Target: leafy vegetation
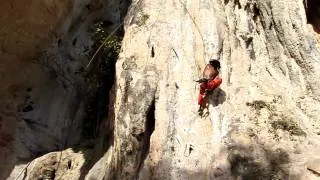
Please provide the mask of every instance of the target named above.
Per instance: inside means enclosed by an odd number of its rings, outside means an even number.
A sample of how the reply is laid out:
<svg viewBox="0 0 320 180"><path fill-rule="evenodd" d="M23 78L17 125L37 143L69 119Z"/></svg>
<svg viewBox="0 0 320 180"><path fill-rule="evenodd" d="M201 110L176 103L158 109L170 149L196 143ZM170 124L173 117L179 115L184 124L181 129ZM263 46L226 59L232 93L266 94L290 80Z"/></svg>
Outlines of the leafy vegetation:
<svg viewBox="0 0 320 180"><path fill-rule="evenodd" d="M150 16L147 14L142 13L137 22L137 24L139 27L145 25L147 20L148 20Z"/></svg>
<svg viewBox="0 0 320 180"><path fill-rule="evenodd" d="M273 128L271 132L274 132L275 134L275 130L281 129L290 133L290 135L303 136L307 135L306 134L300 127L296 121L293 118L289 117L288 116L278 112L278 114L275 106L271 104L261 100L257 100L250 103L248 102L247 101L246 105L256 110L256 114L260 116L260 112L262 109L266 109L267 110L269 114L269 118L272 129Z"/></svg>
<svg viewBox="0 0 320 180"><path fill-rule="evenodd" d="M113 34L109 34L104 27L104 23L101 21L95 24L95 26L94 30L95 30L93 38L94 42L93 48L94 52L102 45L103 45L101 52L102 55L108 55L108 57L115 57L110 55L115 55L117 56L120 52L122 38L121 38L118 36Z"/></svg>
<svg viewBox="0 0 320 180"><path fill-rule="evenodd" d="M105 29L104 22L100 21L101 22L96 23L93 30L94 30L92 40L93 38L94 43L90 54L90 58L95 57L89 67L85 75L86 82L88 87L88 96L93 98L92 102L88 104L87 109L86 107L88 116L84 124L83 135L86 137L93 137L97 135L98 131L98 126L103 118L107 117L107 110L109 98L109 92L113 84L114 80L115 68L115 64L118 58L121 48L121 44L122 38L115 34L111 34Z"/></svg>
<svg viewBox="0 0 320 180"><path fill-rule="evenodd" d="M289 118L282 116L281 115L281 119L274 121L271 122L271 125L275 130L280 129L287 131L291 134L289 135L303 136L307 135L306 134L299 126L295 121L290 118Z"/></svg>
<svg viewBox="0 0 320 180"><path fill-rule="evenodd" d="M252 103L247 102L246 105L251 107L257 110L261 110L263 108L268 108L268 109L270 108L268 104L265 102L261 100L255 100L257 101L253 101Z"/></svg>

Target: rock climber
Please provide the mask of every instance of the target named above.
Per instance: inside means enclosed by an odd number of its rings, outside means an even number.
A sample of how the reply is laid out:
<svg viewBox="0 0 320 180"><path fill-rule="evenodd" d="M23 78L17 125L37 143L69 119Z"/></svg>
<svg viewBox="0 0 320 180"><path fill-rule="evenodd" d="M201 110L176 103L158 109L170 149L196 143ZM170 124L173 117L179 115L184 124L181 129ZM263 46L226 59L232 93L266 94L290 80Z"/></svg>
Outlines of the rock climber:
<svg viewBox="0 0 320 180"><path fill-rule="evenodd" d="M219 77L219 73L220 67L221 69L220 62L217 60L213 59L209 61L209 62L204 69L203 74L203 78L195 82L199 82L200 84L200 93L198 98L199 110L198 109L199 115L201 115L203 114L203 110L208 107L208 95L222 83L222 80L220 76Z"/></svg>

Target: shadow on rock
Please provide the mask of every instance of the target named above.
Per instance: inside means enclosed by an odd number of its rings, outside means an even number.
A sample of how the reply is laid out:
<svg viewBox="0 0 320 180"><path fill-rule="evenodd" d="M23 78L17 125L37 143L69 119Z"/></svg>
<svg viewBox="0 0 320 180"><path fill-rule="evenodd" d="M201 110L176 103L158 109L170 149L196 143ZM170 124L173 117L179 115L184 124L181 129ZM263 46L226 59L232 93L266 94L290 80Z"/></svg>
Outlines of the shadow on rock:
<svg viewBox="0 0 320 180"><path fill-rule="evenodd" d="M227 159L229 163L229 167L224 164L216 164L215 162L211 162L217 166L208 168L200 168L193 170L189 170L182 168L176 166L176 162L171 159L173 158L165 158L153 166L145 169L140 173L140 179L222 179L232 179L255 180L269 180L280 179L284 180L291 179L301 179L295 175L291 174L290 175L286 165L290 162L289 155L281 149L273 150L267 149L264 147L256 147L258 151L254 150L250 147L238 146L232 146L227 149L228 154ZM203 156L203 160L207 158Z"/></svg>
<svg viewBox="0 0 320 180"><path fill-rule="evenodd" d="M230 166L231 174L237 178L244 179L256 180L281 179L289 179L289 171L284 165L288 164L290 160L288 154L284 150L280 149L274 150L274 151L261 146L257 147L247 147L239 145L235 145L237 146L232 146L228 148L228 159Z"/></svg>
<svg viewBox="0 0 320 180"><path fill-rule="evenodd" d="M226 92L220 88L215 89L210 95L209 98L209 103L215 107L220 105L224 103L226 100Z"/></svg>

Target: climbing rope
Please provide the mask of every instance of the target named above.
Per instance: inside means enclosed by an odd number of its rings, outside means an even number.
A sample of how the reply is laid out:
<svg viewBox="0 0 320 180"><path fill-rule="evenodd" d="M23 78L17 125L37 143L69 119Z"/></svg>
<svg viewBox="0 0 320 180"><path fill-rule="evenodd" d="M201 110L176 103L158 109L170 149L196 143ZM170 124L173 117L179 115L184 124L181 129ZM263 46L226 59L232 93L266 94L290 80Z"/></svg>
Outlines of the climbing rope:
<svg viewBox="0 0 320 180"><path fill-rule="evenodd" d="M32 162L31 160L20 172L18 175L14 180L18 180L19 178L25 170L29 167Z"/></svg>
<svg viewBox="0 0 320 180"><path fill-rule="evenodd" d="M112 31L98 48L94 53L90 59L88 65L87 63L86 68L87 70L96 58L98 54L101 50L104 45L105 45L112 35L113 35L124 25L124 21L123 21ZM204 55L205 47L204 38L200 29L194 18L191 14L185 3L184 3L180 0L179 1L181 5L182 3L183 8L185 9L196 28L201 38L202 44L203 54L203 58L205 61L205 53ZM31 164L34 161L32 160L21 170L15 180L18 180L19 178L23 173ZM147 41L150 41L153 28L157 21L160 13L161 12L159 9L156 20L151 26L149 37L149 40ZM60 154L59 161L56 169L58 170L61 163L62 155L63 150L62 151L61 149ZM63 146L63 149L66 147L69 136L70 133L68 133ZM140 7L138 5L144 0L139 0L135 8L140 8L138 9L142 12ZM175 49L173 47L171 48L178 59L179 59L179 57ZM71 126L72 122L71 122L69 126ZM198 68L199 70L199 65Z"/></svg>
<svg viewBox="0 0 320 180"><path fill-rule="evenodd" d="M203 51L203 60L205 60L204 52L205 50L205 45L203 36L200 29L193 16L192 16L185 3L184 3L180 0L179 0L180 4L182 4L183 7L186 11L192 21L196 28L200 36L202 41Z"/></svg>
<svg viewBox="0 0 320 180"><path fill-rule="evenodd" d="M88 69L91 64L104 45L105 45L111 36L118 31L120 27L123 27L121 26L125 23L123 22L121 22L107 37L104 41L95 52L91 58L88 64L87 63L86 69Z"/></svg>

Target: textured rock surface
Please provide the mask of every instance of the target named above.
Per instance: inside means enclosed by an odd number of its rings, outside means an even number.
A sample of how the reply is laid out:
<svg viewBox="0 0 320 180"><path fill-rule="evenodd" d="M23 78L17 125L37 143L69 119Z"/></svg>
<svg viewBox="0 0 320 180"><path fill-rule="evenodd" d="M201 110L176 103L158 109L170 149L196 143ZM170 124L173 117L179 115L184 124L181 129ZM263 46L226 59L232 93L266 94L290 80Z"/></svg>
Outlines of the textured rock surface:
<svg viewBox="0 0 320 180"><path fill-rule="evenodd" d="M126 32L123 44L123 51L117 64L117 89L115 107L115 134L111 167L106 173L107 179L134 179L138 177L142 179L231 179L237 177L245 179L308 179L317 178L307 171L304 164L319 156L319 117L317 113L319 108L319 50L312 26L308 25L303 2L282 1L180 1L135 1L138 11L132 8L127 18ZM223 85L210 98L209 117L201 118L197 115L196 101L198 90L193 80L198 78L206 62L211 57L221 57ZM154 128L148 125L155 120L155 126L149 143L148 132ZM145 152L149 152L147 158Z"/></svg>
<svg viewBox="0 0 320 180"><path fill-rule="evenodd" d="M79 163L69 174L64 165L53 170L57 172L67 172L68 178L76 180L79 176L79 168L85 168L86 179L256 179L315 179L319 178L315 172L314 159L320 159L320 117L318 113L320 106L320 69L317 24L316 1L295 2L286 0L172 0L168 1L136 0L132 4L125 21L125 33L122 50L116 66L116 83L111 93L109 115L101 126L101 136L96 145L96 152L105 154L91 167L85 167L82 153L76 154L67 149L66 159L76 158ZM221 74L224 83L210 97L209 115L205 117L197 116L197 102L198 88L194 80L198 79L209 58L219 58L222 65ZM50 157L55 162L59 154L53 153L37 159L27 172L27 176L40 175L43 171L42 166L49 168ZM82 51L71 51L66 44L61 52L67 53L72 52L79 55ZM48 111L42 110L38 117L47 117L48 112L53 113L51 106ZM77 124L81 123L73 116L68 118ZM71 109L61 107L61 103L57 103L58 111L62 108L67 111ZM55 119L47 122L55 124L60 123ZM72 35L65 34L66 38L74 39ZM70 82L78 82L72 75ZM62 99L70 104L69 99ZM115 136L108 136L113 131ZM46 127L51 132L52 128Z"/></svg>
<svg viewBox="0 0 320 180"><path fill-rule="evenodd" d="M316 175L320 177L320 159L315 159L317 160L314 160L308 164L307 165L307 169L314 173Z"/></svg>
<svg viewBox="0 0 320 180"><path fill-rule="evenodd" d="M0 162L0 179L6 178L15 164L25 164L29 161L45 153L55 151L69 147L80 141L83 128L83 120L86 116L88 102L91 101L88 91L88 87L81 73L81 69L88 64L90 48L92 44L93 25L96 20L107 21L114 23L106 30L111 31L119 25L124 7L126 2L91 0L43 1L35 0L23 2L14 0L1 2L0 31L0 53L1 57L0 68L0 77L2 84L0 91L1 104L0 109Z"/></svg>
<svg viewBox="0 0 320 180"><path fill-rule="evenodd" d="M12 178L25 179L64 179L73 179L75 180L80 178L81 174L81 169L85 164L86 159L84 153L80 151L75 153L72 149L68 149L61 152L54 152L50 153L38 158L30 163L24 172L22 171L24 167L16 168L18 174L13 173Z"/></svg>

